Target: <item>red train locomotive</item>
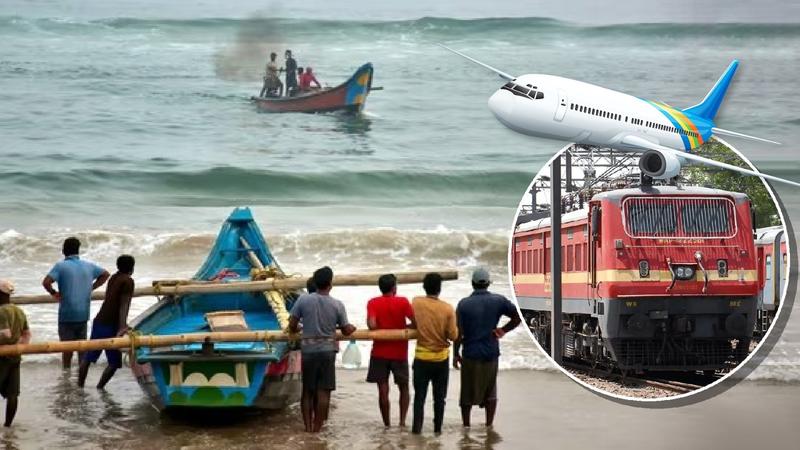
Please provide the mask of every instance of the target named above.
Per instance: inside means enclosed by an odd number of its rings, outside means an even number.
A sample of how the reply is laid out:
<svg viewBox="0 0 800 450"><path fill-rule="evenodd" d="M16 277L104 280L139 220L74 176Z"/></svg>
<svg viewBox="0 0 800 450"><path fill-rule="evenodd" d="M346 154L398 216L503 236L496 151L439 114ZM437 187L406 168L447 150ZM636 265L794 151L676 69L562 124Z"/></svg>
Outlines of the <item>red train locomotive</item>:
<svg viewBox="0 0 800 450"><path fill-rule="evenodd" d="M745 194L697 187L654 186L597 193L585 209L568 213L562 217L561 241L564 356L617 367L624 370L719 370L739 362L747 356L755 322L758 290L757 257L754 245L750 201ZM550 335L550 233L549 218L519 224L513 238L512 263L514 288L520 309L538 341L549 351Z"/></svg>

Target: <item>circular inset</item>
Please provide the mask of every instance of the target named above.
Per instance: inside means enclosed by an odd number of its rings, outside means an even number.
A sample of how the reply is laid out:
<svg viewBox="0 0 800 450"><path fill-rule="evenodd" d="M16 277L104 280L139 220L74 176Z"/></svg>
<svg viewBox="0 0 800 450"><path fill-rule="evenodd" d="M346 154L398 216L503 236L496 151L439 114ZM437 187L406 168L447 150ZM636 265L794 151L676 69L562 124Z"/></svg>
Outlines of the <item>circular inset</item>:
<svg viewBox="0 0 800 450"><path fill-rule="evenodd" d="M751 372L775 344L790 311L796 283L793 234L777 197L767 182L731 171L681 164L659 179L649 177L655 156L587 146L568 145L549 161L532 182L519 207L510 244L509 266L516 302L535 342L561 370L583 386L610 399L637 406L668 407L695 402L720 393ZM738 151L716 138L695 151L702 156L756 170ZM552 181L558 178L556 218L560 232L554 236L560 251L552 252L554 237L551 228ZM561 314L560 327L553 324L554 311Z"/></svg>

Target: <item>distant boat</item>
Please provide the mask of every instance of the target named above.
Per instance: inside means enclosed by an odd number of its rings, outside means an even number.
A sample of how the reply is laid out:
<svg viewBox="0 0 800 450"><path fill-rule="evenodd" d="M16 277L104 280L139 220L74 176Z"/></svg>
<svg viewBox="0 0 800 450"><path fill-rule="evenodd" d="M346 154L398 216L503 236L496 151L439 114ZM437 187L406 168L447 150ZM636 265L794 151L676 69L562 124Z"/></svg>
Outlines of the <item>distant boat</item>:
<svg viewBox="0 0 800 450"><path fill-rule="evenodd" d="M373 75L373 67L371 63L366 63L359 68L349 79L337 87L304 93L293 97L252 97L251 99L261 111L270 112L302 112L311 113L341 111L352 113L360 112L363 108L371 88Z"/></svg>
<svg viewBox="0 0 800 450"><path fill-rule="evenodd" d="M155 406L161 409L177 407L204 408L249 407L268 409L279 409L299 399L301 388L300 351L292 343L254 341L175 345L161 348L141 347L135 351L135 360L131 364L134 375ZM196 332L249 330L253 331L280 330L279 318L262 292L239 292L235 293L191 294L177 297L165 296L135 320L132 326L135 332L147 335L171 335ZM248 208L236 208L226 220L206 261L194 277L192 281L233 283L251 280L251 270L261 265L281 277L282 273ZM299 292L279 292L273 299L289 309Z"/></svg>

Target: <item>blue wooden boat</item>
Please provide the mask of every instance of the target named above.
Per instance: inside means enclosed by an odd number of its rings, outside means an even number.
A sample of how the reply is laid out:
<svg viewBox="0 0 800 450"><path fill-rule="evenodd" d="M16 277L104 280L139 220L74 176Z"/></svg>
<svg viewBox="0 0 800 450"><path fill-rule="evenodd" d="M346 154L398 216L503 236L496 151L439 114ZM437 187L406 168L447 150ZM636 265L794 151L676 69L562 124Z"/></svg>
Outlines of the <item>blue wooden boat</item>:
<svg viewBox="0 0 800 450"><path fill-rule="evenodd" d="M249 407L268 409L278 409L298 400L301 392L300 351L288 342L250 342L189 344L155 348L143 347L137 349L131 365L136 379L158 409L181 407L212 408ZM252 331L281 330L278 318L262 292L240 292L242 293L190 294L178 297L168 296L162 298L132 323L132 328L140 334L167 335L226 330L247 330ZM270 270L281 272L248 208L236 208L226 220L207 259L193 278L194 282L216 282L233 283L251 280L254 256ZM298 293L280 293L280 297L288 310Z"/></svg>

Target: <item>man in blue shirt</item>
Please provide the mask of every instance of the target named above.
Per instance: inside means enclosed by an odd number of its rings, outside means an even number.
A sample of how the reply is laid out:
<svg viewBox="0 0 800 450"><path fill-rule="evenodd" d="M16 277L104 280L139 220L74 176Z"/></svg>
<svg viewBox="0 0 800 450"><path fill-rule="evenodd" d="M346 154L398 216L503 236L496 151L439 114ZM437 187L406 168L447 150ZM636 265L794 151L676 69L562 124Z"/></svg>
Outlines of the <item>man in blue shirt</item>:
<svg viewBox="0 0 800 450"><path fill-rule="evenodd" d="M92 291L103 285L110 276L108 271L90 262L81 260L78 255L81 243L76 237L70 237L64 241L62 249L65 259L56 263L44 279L42 284L45 290L59 302L58 327L60 341L86 340L87 336L87 329ZM63 352L62 357L63 369L71 368L72 352ZM58 283L58 292L53 287L53 283Z"/></svg>
<svg viewBox="0 0 800 450"><path fill-rule="evenodd" d="M461 366L461 379L460 402L463 426L469 428L472 405L478 405L486 410L486 427L492 427L497 405L496 383L499 354L499 339L519 325L521 320L513 303L503 296L487 291L491 281L489 272L483 268L478 268L473 274L472 279L473 293L459 302L456 311L459 337L454 343L453 367L457 369ZM502 327L498 328L498 322L503 315L511 319ZM463 344L463 356L459 352Z"/></svg>
<svg viewBox="0 0 800 450"><path fill-rule="evenodd" d="M331 391L336 390L335 362L338 345L336 339L336 332L339 328L346 337L357 329L349 323L344 305L341 301L330 296L333 279L333 270L326 266L314 272L313 279L314 293L300 295L292 308L288 328L289 333L302 332L302 379L303 391L301 399L301 408L306 432L320 432L323 424L328 419Z"/></svg>

